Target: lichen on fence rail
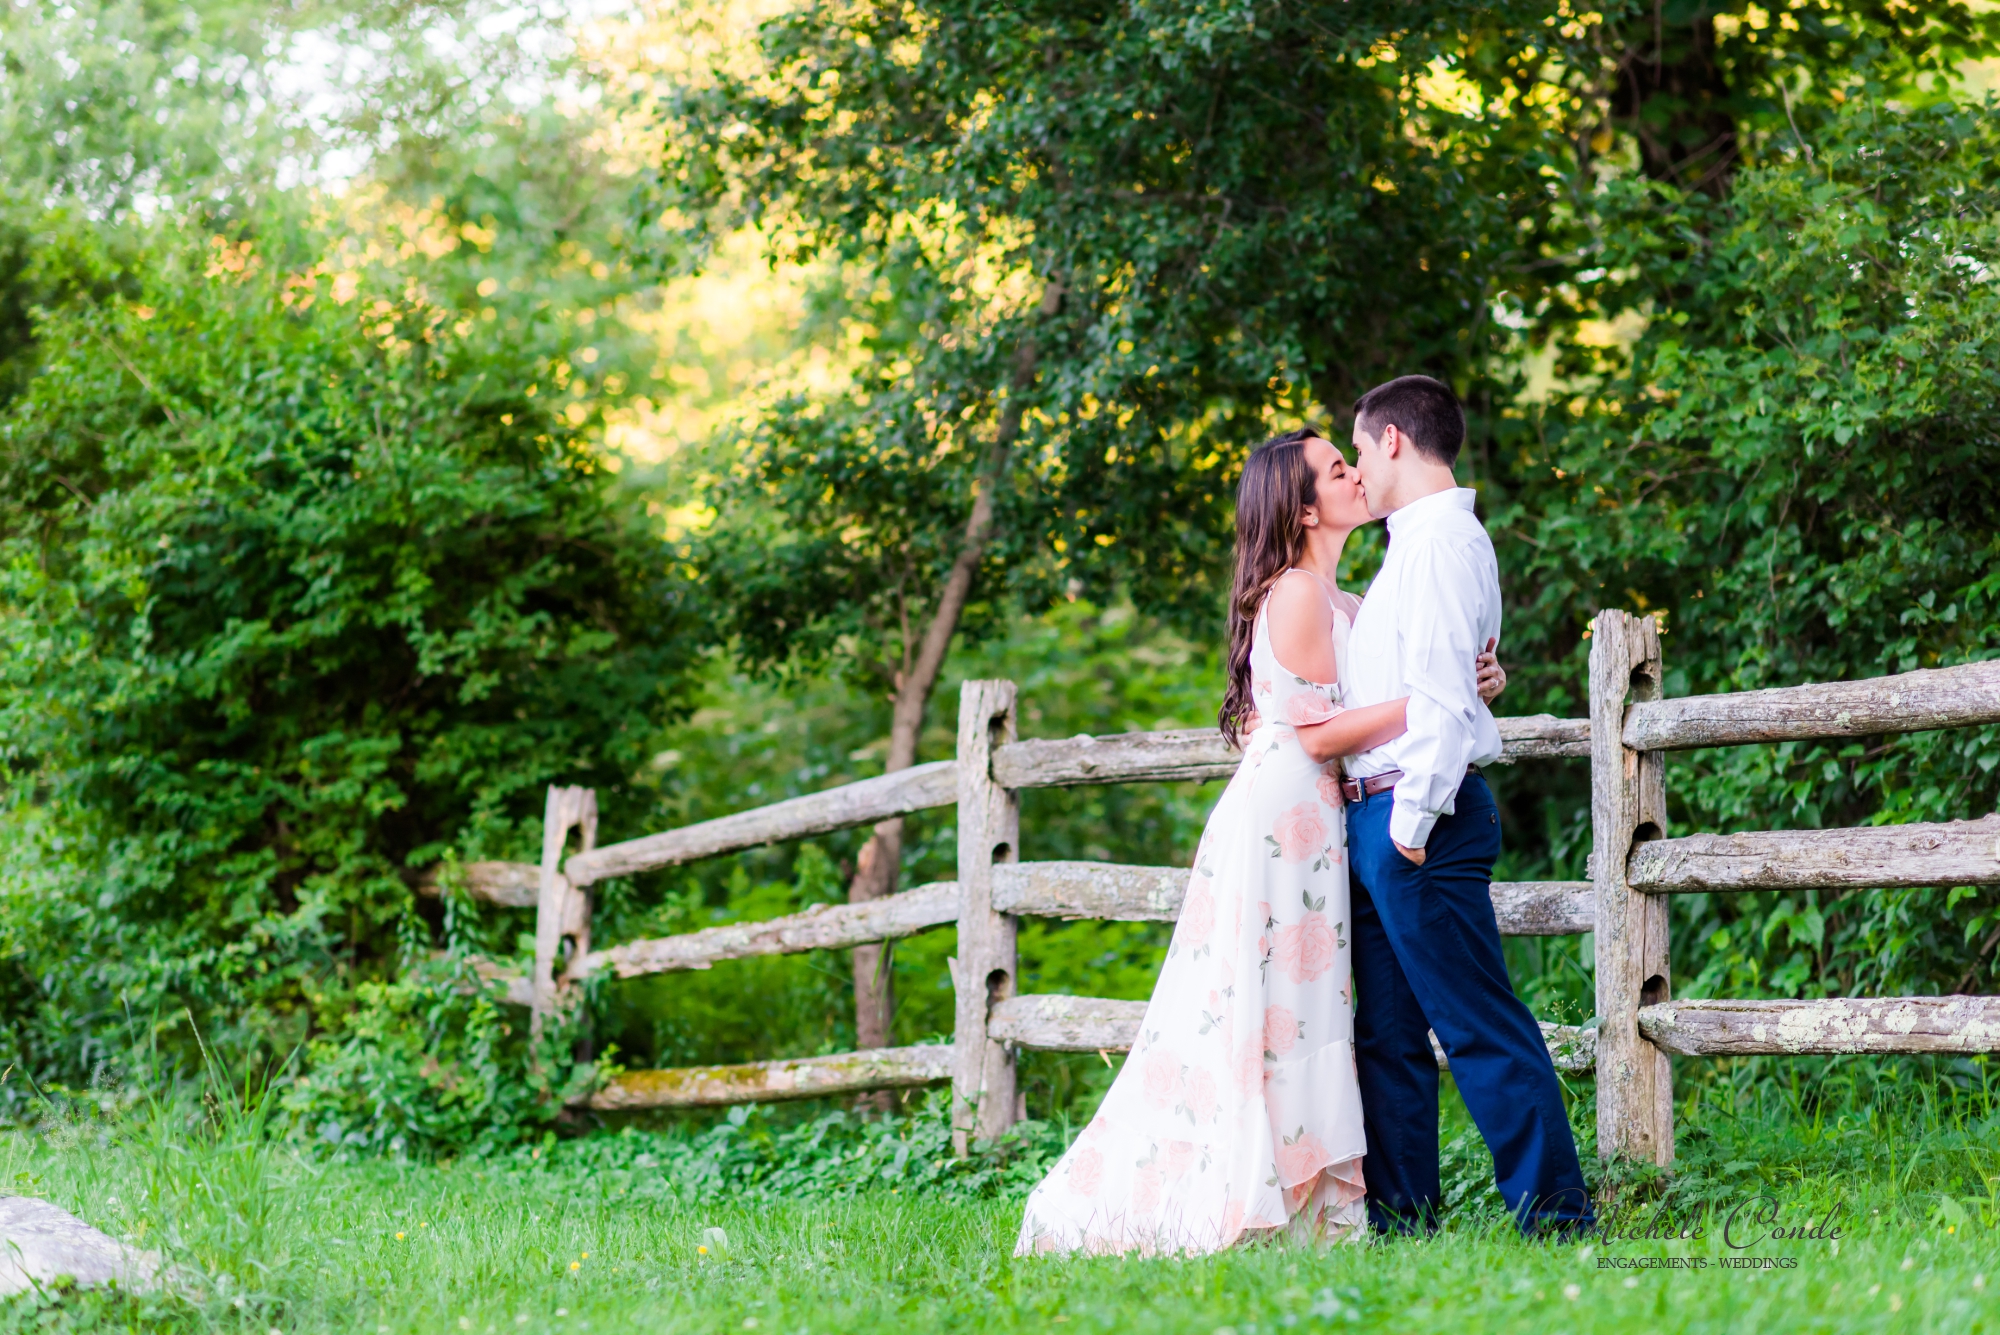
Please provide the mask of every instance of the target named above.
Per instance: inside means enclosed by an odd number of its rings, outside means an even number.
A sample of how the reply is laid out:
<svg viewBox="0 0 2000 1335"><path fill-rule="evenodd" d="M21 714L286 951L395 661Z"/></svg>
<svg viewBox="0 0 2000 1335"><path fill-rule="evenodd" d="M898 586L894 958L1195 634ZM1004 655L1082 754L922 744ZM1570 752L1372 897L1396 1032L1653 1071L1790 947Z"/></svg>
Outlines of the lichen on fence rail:
<svg viewBox="0 0 2000 1335"><path fill-rule="evenodd" d="M2000 884L2000 813L1979 820L1850 828L1703 834L1638 843L1629 855L1627 875L1632 888L1650 893L1941 886Z"/></svg>
<svg viewBox="0 0 2000 1335"><path fill-rule="evenodd" d="M617 1075L589 1098L588 1106L601 1112L661 1107L725 1106L738 1103L795 1100L882 1089L918 1087L951 1079L954 1050L951 1044L932 1044L772 1061L630 1072Z"/></svg>
<svg viewBox="0 0 2000 1335"><path fill-rule="evenodd" d="M494 861L476 861L460 864L458 871L464 891L473 898L507 907L535 908L539 895L539 868L534 864ZM418 894L428 897L440 897L444 892L441 867L432 870L417 886Z"/></svg>
<svg viewBox="0 0 2000 1335"><path fill-rule="evenodd" d="M2000 996L1930 996L1920 997L1673 1001L1640 1008L1639 1030L1659 1047L1684 1056L1956 1052L2000 1052Z"/></svg>
<svg viewBox="0 0 2000 1335"><path fill-rule="evenodd" d="M1622 740L1625 747L1645 751L1876 735L2000 723L2000 661L1988 661L1867 679L1648 701L1633 704L1625 717Z"/></svg>

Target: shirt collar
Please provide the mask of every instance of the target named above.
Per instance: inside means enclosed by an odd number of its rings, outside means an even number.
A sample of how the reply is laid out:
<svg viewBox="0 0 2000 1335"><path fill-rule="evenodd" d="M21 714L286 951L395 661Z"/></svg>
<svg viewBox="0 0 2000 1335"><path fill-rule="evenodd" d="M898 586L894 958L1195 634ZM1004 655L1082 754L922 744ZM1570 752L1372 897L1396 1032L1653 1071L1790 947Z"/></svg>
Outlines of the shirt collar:
<svg viewBox="0 0 2000 1335"><path fill-rule="evenodd" d="M1471 488L1455 487L1419 499L1391 513L1386 519L1386 525L1391 535L1415 529L1454 509L1475 513L1476 492Z"/></svg>

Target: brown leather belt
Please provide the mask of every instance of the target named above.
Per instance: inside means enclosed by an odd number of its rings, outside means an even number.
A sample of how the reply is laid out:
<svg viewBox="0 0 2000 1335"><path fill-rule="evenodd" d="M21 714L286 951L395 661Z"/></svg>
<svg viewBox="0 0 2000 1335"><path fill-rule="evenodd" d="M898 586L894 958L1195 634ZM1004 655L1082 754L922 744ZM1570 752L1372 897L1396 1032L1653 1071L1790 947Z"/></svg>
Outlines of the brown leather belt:
<svg viewBox="0 0 2000 1335"><path fill-rule="evenodd" d="M1376 795L1392 789L1405 776L1402 770L1391 770L1378 775L1361 778L1342 777L1341 789L1346 802L1360 802L1366 797ZM1477 766L1467 765L1467 775L1477 772Z"/></svg>

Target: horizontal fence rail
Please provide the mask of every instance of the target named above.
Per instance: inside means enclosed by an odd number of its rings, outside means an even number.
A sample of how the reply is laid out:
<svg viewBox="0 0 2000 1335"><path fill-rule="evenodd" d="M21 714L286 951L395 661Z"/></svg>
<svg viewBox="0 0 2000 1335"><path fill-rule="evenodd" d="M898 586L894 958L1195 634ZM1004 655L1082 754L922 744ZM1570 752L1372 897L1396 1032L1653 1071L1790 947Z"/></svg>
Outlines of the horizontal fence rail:
<svg viewBox="0 0 2000 1335"><path fill-rule="evenodd" d="M677 829L605 846L570 858L562 869L572 885L580 888L614 876L633 874L950 805L956 801L956 761L939 761ZM1009 789L1132 782L1213 780L1230 776L1241 758L1213 728L1006 743L993 749L993 780ZM1529 758L1588 754L1588 721L1539 716L1498 720L1503 738L1502 764Z"/></svg>
<svg viewBox="0 0 2000 1335"><path fill-rule="evenodd" d="M1204 781L1231 777L1242 757L1213 728L1020 741L994 748L993 781L1008 789L1158 781ZM1500 763L1545 757L1586 756L1589 752L1589 720L1538 715L1496 720L1504 743Z"/></svg>
<svg viewBox="0 0 2000 1335"><path fill-rule="evenodd" d="M1652 751L1901 733L2000 723L2000 661L1990 661L1864 680L1766 689L1748 692L1634 702L1626 714L1621 742L1634 751Z"/></svg>
<svg viewBox="0 0 2000 1335"><path fill-rule="evenodd" d="M1010 998L994 1005L988 1031L1018 1046L1034 1050L1080 1053L1128 1052L1136 1040L1147 1002L1053 994L1030 994ZM1594 1037L1589 1029L1543 1023L1544 1038L1558 1067L1574 1071L1590 1069ZM1440 1070L1449 1070L1448 1060L1434 1035L1431 1039Z"/></svg>
<svg viewBox="0 0 2000 1335"><path fill-rule="evenodd" d="M622 1073L590 1097L587 1106L605 1112L667 1107L698 1107L817 1098L883 1089L914 1088L950 1080L955 1049L949 1044L932 1044L785 1060Z"/></svg>
<svg viewBox="0 0 2000 1335"><path fill-rule="evenodd" d="M2000 996L1944 996L1885 998L1835 998L1811 1000L1711 1000L1664 1003L1641 1008L1637 1016L1641 1032L1665 1050L1687 1056L1778 1054L1809 1055L1990 1052L2000 1050Z"/></svg>
<svg viewBox="0 0 2000 1335"><path fill-rule="evenodd" d="M610 877L652 870L768 844L880 821L887 818L952 804L956 797L956 763L939 761L693 825L604 847L569 859L563 869L573 885L586 886Z"/></svg>
<svg viewBox="0 0 2000 1335"><path fill-rule="evenodd" d="M622 1073L590 1097L587 1106L600 1111L627 1111L651 1108L721 1106L750 1102L774 1102L943 1083L951 1079L955 1048L947 1043L784 1060ZM1147 1003L1046 993L1015 997L996 1004L989 1018L988 1034L1024 1049L1079 1053L1129 1052ZM1588 1029L1543 1023L1544 1037L1557 1068L1575 1072L1591 1069L1594 1034ZM1447 1058L1433 1036L1433 1048L1440 1070L1449 1070Z"/></svg>
<svg viewBox="0 0 2000 1335"><path fill-rule="evenodd" d="M2000 884L2000 814L1973 821L1836 829L1704 834L1638 843L1629 855L1627 877L1634 889L1652 894L1728 891L1915 887Z"/></svg>
<svg viewBox="0 0 2000 1335"><path fill-rule="evenodd" d="M956 882L936 882L875 900L848 904L821 904L781 918L722 925L662 938L639 939L590 953L576 974L581 977L607 971L620 978L672 971L704 969L727 960L857 946L907 937L956 922L960 893ZM1019 916L1126 921L1177 921L1190 874L1187 869L1053 861L999 865L994 870L994 908ZM1589 882L1494 882L1489 889L1502 935L1547 936L1591 931L1592 903Z"/></svg>
<svg viewBox="0 0 2000 1335"><path fill-rule="evenodd" d="M640 939L590 954L581 972L587 975L608 970L620 978L677 970L704 969L726 960L827 949L840 949L906 937L956 921L959 891L955 882L942 882L861 903L816 905L803 912L769 920L729 924L664 938Z"/></svg>
<svg viewBox="0 0 2000 1335"><path fill-rule="evenodd" d="M540 869L533 864L492 861L479 861L460 864L459 871L462 889L473 898L508 907L534 907L538 904ZM417 887L419 894L429 897L439 897L445 892L435 869Z"/></svg>

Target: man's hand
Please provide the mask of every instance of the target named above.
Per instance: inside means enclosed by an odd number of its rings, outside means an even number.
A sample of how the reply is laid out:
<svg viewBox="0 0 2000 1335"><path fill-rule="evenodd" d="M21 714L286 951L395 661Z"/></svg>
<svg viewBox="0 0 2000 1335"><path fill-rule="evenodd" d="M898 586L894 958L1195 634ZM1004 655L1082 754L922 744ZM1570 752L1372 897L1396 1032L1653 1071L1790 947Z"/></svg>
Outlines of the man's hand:
<svg viewBox="0 0 2000 1335"><path fill-rule="evenodd" d="M1496 652L1497 640L1489 638L1485 651L1476 657L1477 677L1477 693L1484 704L1490 705L1505 688L1507 679L1505 671L1498 663Z"/></svg>
<svg viewBox="0 0 2000 1335"><path fill-rule="evenodd" d="M1392 840L1392 842L1399 853L1415 865L1420 866L1424 864L1427 854L1425 849L1407 847Z"/></svg>

